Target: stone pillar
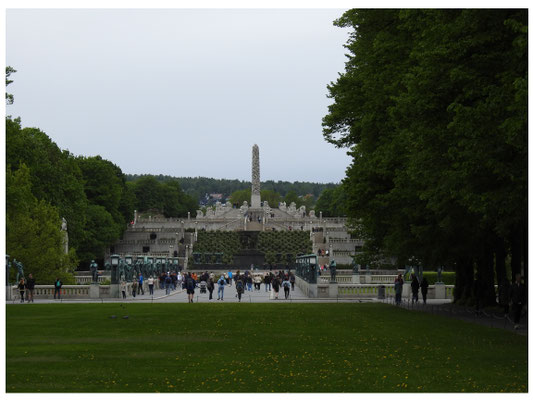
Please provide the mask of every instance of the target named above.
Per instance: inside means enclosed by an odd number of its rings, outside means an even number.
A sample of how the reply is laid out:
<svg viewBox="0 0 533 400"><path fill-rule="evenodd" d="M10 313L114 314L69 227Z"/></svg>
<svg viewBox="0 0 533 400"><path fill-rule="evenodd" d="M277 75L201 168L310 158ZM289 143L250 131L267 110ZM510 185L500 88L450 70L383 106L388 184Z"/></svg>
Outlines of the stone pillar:
<svg viewBox="0 0 533 400"><path fill-rule="evenodd" d="M435 295L434 299L445 299L446 295L445 297L446 292L445 289L445 284L440 282L436 282L435 285L435 292L434 290Z"/></svg>
<svg viewBox="0 0 533 400"><path fill-rule="evenodd" d="M93 283L95 282L91 283L89 293L89 297L92 299L96 299L100 297L100 287L99 283Z"/></svg>
<svg viewBox="0 0 533 400"><path fill-rule="evenodd" d="M188 212L188 217L187 218L189 222L190 220L190 212Z"/></svg>
<svg viewBox="0 0 533 400"><path fill-rule="evenodd" d="M251 208L260 208L261 204L260 191L260 175L259 152L259 148L255 143L252 150L252 178L251 201Z"/></svg>
<svg viewBox="0 0 533 400"><path fill-rule="evenodd" d="M338 283L336 282L330 282L329 287L329 297L332 298L337 298L338 296Z"/></svg>

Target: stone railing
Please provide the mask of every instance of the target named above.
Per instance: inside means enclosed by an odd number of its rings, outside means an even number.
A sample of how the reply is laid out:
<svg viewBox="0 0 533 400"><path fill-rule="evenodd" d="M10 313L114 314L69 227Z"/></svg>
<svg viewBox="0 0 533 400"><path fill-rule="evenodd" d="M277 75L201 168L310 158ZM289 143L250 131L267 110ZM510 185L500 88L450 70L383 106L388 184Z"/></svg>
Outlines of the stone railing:
<svg viewBox="0 0 533 400"><path fill-rule="evenodd" d="M90 297L89 295L90 285L63 285L61 289L61 298L68 299L86 299ZM35 285L34 292L34 299L53 299L55 290L54 285ZM20 300L20 292L16 286L11 286L12 294L12 299L16 299Z"/></svg>
<svg viewBox="0 0 533 400"><path fill-rule="evenodd" d="M343 271L344 275L338 273L343 270L337 270L337 276L336 278L338 283L350 283L373 284L393 284L396 277L396 275L380 275L366 274L352 275L350 270ZM329 283L331 278L330 275L321 275L319 278L319 283Z"/></svg>
<svg viewBox="0 0 533 400"><path fill-rule="evenodd" d="M77 285L90 285L92 282L92 276L82 276L78 275L75 277ZM104 281L109 280L110 282L111 278L111 275L103 275L103 274L98 276L98 282L101 283Z"/></svg>

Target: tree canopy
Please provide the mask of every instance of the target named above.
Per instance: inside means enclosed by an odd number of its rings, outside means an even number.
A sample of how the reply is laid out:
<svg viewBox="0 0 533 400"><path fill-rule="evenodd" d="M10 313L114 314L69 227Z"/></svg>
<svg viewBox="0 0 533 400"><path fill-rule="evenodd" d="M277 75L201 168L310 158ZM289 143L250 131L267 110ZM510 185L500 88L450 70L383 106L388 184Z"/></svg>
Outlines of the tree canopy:
<svg viewBox="0 0 533 400"><path fill-rule="evenodd" d="M347 214L366 240L366 252L378 252L396 258L402 266L413 256L426 266L444 266L457 271L456 299L466 300L472 297L475 277L483 289L483 302L494 303L494 273L499 284L506 281L505 256L510 254L512 272L527 271L526 243L527 223L527 10L455 10L447 9L417 10L353 10L346 12L335 22L336 26L353 28L346 46L349 53L345 71L328 86L329 94L334 101L323 121L325 140L337 146L349 148L352 161L343 184L347 198Z"/></svg>

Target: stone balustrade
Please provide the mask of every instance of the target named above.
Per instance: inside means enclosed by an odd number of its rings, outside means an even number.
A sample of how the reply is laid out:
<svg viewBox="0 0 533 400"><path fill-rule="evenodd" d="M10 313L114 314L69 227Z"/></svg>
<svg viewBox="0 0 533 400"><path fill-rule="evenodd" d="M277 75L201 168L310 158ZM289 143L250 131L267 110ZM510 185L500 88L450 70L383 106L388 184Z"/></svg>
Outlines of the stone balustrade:
<svg viewBox="0 0 533 400"><path fill-rule="evenodd" d="M61 299L90 299L90 291L91 285L63 285L61 288ZM54 285L35 285L34 292L34 299L53 299L55 290ZM111 297L110 285L99 285L99 290L100 298L107 298ZM12 296L10 297L15 301L20 301L20 293L17 286L12 286L11 289ZM131 293L131 284L128 284L129 295Z"/></svg>
<svg viewBox="0 0 533 400"><path fill-rule="evenodd" d="M78 275L75 277L77 285L90 285L92 282L92 276L82 276ZM111 278L110 274L107 275L100 275L98 276L98 280L100 284L104 281L109 280L110 282Z"/></svg>

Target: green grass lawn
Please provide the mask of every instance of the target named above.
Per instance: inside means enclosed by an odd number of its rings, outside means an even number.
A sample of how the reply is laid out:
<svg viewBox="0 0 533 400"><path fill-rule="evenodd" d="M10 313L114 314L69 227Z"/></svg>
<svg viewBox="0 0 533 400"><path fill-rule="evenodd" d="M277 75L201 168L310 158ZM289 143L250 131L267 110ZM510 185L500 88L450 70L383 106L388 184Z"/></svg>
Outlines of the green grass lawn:
<svg viewBox="0 0 533 400"><path fill-rule="evenodd" d="M94 304L6 305L6 388L8 392L461 392L527 392L527 338L514 333L380 304L127 304L124 309L118 304Z"/></svg>

